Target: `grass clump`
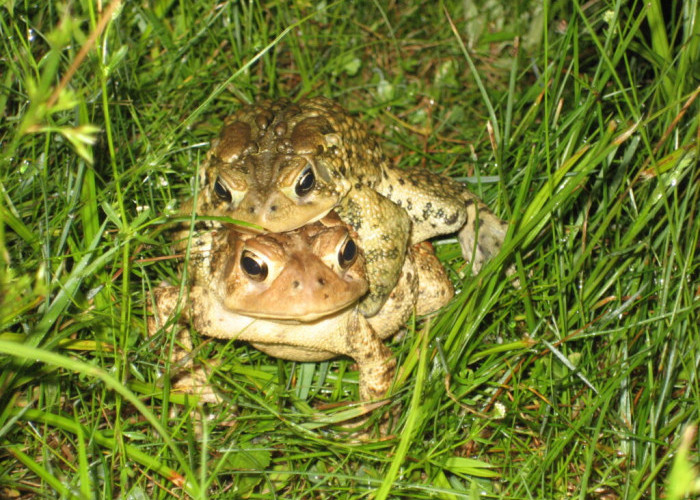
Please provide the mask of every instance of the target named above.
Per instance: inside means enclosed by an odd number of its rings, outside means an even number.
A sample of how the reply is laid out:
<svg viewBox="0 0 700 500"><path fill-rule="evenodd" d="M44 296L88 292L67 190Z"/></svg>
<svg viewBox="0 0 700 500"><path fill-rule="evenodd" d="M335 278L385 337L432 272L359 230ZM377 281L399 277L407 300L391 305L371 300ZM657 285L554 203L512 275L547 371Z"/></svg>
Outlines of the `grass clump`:
<svg viewBox="0 0 700 500"><path fill-rule="evenodd" d="M652 2L441 3L385 7L379 3L249 3L161 2L150 8L130 2L5 2L0 8L0 111L0 323L0 497L239 497L584 498L678 498L697 493L698 355L698 243L699 227L698 112L700 41L697 1L667 4ZM178 283L177 264L170 258L165 222L195 189L198 167L225 117L243 103L266 97L326 95L361 115L399 165L420 165L463 179L513 227L503 251L477 278L470 278L453 237L434 242L461 293L435 317L410 323L407 335L391 343L400 367L391 403L374 411L369 425L399 408L395 431L385 439L354 443L334 425L355 412L357 374L347 360L302 365L272 359L244 345L200 339L192 356L202 362L218 362L212 382L226 395L222 406L202 409L168 390L166 361L172 338L146 339L146 311L151 289L162 280ZM508 265L515 268L520 288L503 274ZM202 413L200 430L190 416L190 410Z"/></svg>

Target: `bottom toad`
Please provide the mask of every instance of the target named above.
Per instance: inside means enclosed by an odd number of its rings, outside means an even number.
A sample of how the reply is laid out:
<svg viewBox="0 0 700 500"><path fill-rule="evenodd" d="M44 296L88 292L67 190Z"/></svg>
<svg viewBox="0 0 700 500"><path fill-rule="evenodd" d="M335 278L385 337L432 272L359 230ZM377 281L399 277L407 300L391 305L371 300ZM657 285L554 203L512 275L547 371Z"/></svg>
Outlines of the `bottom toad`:
<svg viewBox="0 0 700 500"><path fill-rule="evenodd" d="M410 248L398 282L387 301L376 315L366 318L358 311L357 304L367 290L364 258L353 230L332 213L322 220L285 233L251 234L229 226L210 234L207 250L196 248L195 252L201 252L195 273L195 283L183 297L178 286L162 286L155 289L156 321L152 328L166 324L182 303L180 320L189 320L200 334L213 337L246 341L271 356L298 361L322 361L343 355L352 358L359 367L359 393L362 400L371 400L383 397L389 388L393 378L395 363L390 350L382 341L397 332L414 311L419 315L428 314L445 305L454 294L452 285L429 243L421 243ZM217 401L212 389L198 390L205 401ZM205 275L209 277L207 286L202 285Z"/></svg>

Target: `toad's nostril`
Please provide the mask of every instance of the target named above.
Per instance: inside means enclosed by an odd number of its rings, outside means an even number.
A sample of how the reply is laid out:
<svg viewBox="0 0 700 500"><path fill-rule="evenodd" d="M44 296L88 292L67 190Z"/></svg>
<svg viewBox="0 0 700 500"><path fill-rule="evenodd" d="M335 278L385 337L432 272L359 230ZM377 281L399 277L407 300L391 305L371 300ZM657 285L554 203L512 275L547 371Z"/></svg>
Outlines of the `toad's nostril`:
<svg viewBox="0 0 700 500"><path fill-rule="evenodd" d="M300 284L300 282L296 280L295 279L292 283L293 288L299 288Z"/></svg>
<svg viewBox="0 0 700 500"><path fill-rule="evenodd" d="M320 277L318 278L318 282L321 286L325 286L326 284L326 280L324 278Z"/></svg>

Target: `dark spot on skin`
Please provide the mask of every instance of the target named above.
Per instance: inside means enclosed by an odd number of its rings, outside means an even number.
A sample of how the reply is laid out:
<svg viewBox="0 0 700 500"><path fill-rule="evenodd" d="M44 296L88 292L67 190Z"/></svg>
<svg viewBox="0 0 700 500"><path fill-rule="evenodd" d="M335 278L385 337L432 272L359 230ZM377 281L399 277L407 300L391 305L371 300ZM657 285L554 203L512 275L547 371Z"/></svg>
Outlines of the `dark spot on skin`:
<svg viewBox="0 0 700 500"><path fill-rule="evenodd" d="M355 189L360 189L362 188L362 184L358 182L354 185Z"/></svg>
<svg viewBox="0 0 700 500"><path fill-rule="evenodd" d="M467 199L465 202L465 208L474 205L474 200L470 199Z"/></svg>
<svg viewBox="0 0 700 500"><path fill-rule="evenodd" d="M416 179L410 179L410 184L411 182L412 186L417 187L418 185L418 183Z"/></svg>
<svg viewBox="0 0 700 500"><path fill-rule="evenodd" d="M353 151L352 149L348 149L347 152L347 158L350 159L353 157Z"/></svg>
<svg viewBox="0 0 700 500"><path fill-rule="evenodd" d="M298 288L300 286L300 282L296 280L295 279L292 283L293 288Z"/></svg>
<svg viewBox="0 0 700 500"><path fill-rule="evenodd" d="M328 300L329 298L329 294L324 294L324 299Z"/></svg>
<svg viewBox="0 0 700 500"><path fill-rule="evenodd" d="M413 280L413 278L412 273L407 273L407 279L409 282Z"/></svg>
<svg viewBox="0 0 700 500"><path fill-rule="evenodd" d="M316 149L316 153L317 155L321 155L323 153L324 149L323 145L318 145Z"/></svg>
<svg viewBox="0 0 700 500"><path fill-rule="evenodd" d="M346 169L344 165L341 165L339 169L339 171L342 176L345 176L346 174Z"/></svg>
<svg viewBox="0 0 700 500"><path fill-rule="evenodd" d="M254 207L249 207L248 210L248 212L252 214L252 212L253 214L255 210Z"/></svg>
<svg viewBox="0 0 700 500"><path fill-rule="evenodd" d="M403 178L399 177L397 180L399 184L403 186L404 184L405 186L405 180Z"/></svg>
<svg viewBox="0 0 700 500"><path fill-rule="evenodd" d="M454 213L454 214L446 219L445 222L448 225L453 225L457 220L459 216L459 214L458 213Z"/></svg>
<svg viewBox="0 0 700 500"><path fill-rule="evenodd" d="M335 133L335 129L329 124L328 123L321 126L320 129L321 134L325 135L328 134Z"/></svg>
<svg viewBox="0 0 700 500"><path fill-rule="evenodd" d="M281 137L286 133L287 125L285 122L281 122L276 125L274 129L274 133L277 137Z"/></svg>
<svg viewBox="0 0 700 500"><path fill-rule="evenodd" d="M255 119L257 125L261 130L265 130L273 120L273 115L268 112L264 113L261 113L256 116Z"/></svg>
<svg viewBox="0 0 700 500"><path fill-rule="evenodd" d="M270 205L270 210L271 212L275 212L277 210L277 206L276 205L272 205L271 207Z"/></svg>
<svg viewBox="0 0 700 500"><path fill-rule="evenodd" d="M388 179L388 175L385 169L384 171L383 169L382 174L384 178L384 179Z"/></svg>
<svg viewBox="0 0 700 500"><path fill-rule="evenodd" d="M397 259L400 253L398 248L394 248L386 252L386 256L392 259Z"/></svg>

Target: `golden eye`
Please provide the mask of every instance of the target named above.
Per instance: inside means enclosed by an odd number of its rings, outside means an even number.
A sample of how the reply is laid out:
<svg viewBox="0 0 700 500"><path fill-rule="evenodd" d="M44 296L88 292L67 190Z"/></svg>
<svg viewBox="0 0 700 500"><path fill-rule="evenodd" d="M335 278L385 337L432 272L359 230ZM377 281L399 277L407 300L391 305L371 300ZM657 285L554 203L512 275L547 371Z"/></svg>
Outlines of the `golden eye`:
<svg viewBox="0 0 700 500"><path fill-rule="evenodd" d="M297 181L295 188L295 193L300 197L304 197L314 188L315 184L315 176L313 171L310 165L307 165L300 175Z"/></svg>
<svg viewBox="0 0 700 500"><path fill-rule="evenodd" d="M343 245L340 248L338 254L338 260L339 264L342 269L346 269L350 267L355 261L357 257L357 246L352 238L347 238Z"/></svg>
<svg viewBox="0 0 700 500"><path fill-rule="evenodd" d="M232 197L230 192L218 176L214 186L214 191L217 196L222 200L230 203L232 201Z"/></svg>
<svg viewBox="0 0 700 500"><path fill-rule="evenodd" d="M256 281L264 281L268 274L268 268L266 263L258 256L252 252L248 251L243 251L240 261L240 265L243 271L252 279Z"/></svg>

